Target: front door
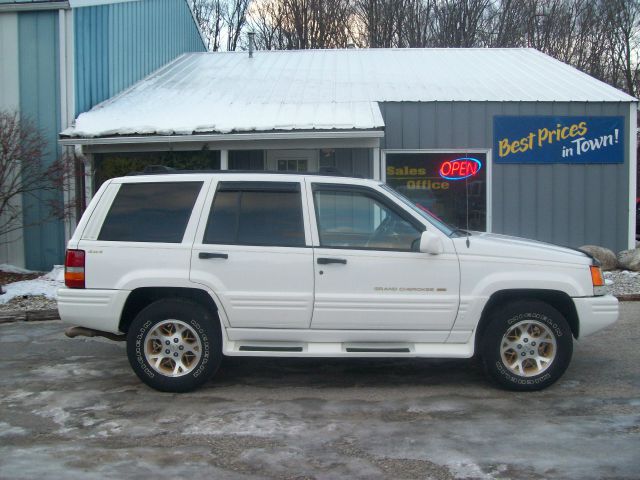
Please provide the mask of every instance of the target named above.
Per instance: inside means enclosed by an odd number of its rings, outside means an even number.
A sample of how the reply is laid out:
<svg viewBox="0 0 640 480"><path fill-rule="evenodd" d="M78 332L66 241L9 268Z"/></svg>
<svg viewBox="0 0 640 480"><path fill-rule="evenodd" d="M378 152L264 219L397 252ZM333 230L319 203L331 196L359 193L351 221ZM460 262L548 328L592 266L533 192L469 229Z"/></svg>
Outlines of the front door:
<svg viewBox="0 0 640 480"><path fill-rule="evenodd" d="M313 250L307 246L308 230L302 206L301 183L274 181L231 181L218 182L214 197L211 193L208 202L211 207L206 219L201 222L192 253L190 280L207 286L217 294L227 315L231 327L254 328L309 328L313 304Z"/></svg>
<svg viewBox="0 0 640 480"><path fill-rule="evenodd" d="M428 330L433 332L432 341L445 341L456 317L459 300L459 268L457 256L451 241L444 234L445 252L436 256L418 252L420 234L426 227L381 192L371 188L313 182L312 187L317 233L314 251L315 283L315 299L312 325L313 329L386 330Z"/></svg>

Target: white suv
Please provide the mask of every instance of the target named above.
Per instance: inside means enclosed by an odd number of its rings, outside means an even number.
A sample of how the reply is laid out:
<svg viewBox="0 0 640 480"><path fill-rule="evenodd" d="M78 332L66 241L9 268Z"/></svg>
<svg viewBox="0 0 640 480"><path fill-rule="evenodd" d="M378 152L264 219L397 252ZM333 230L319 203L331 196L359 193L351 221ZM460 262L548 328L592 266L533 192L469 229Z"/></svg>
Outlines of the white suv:
<svg viewBox="0 0 640 480"><path fill-rule="evenodd" d="M65 270L66 287L58 290L58 305L62 320L83 327L70 329L68 335L97 335L125 339L132 368L145 383L158 390L181 392L198 387L214 374L223 355L314 357L480 357L489 376L503 386L517 390L537 390L552 384L564 373L571 359L573 338L582 338L617 321L618 301L606 294L601 271L594 259L579 251L511 237L452 229L379 181L350 178L308 175L227 172L149 175L118 178L106 182L93 198L68 245Z"/></svg>

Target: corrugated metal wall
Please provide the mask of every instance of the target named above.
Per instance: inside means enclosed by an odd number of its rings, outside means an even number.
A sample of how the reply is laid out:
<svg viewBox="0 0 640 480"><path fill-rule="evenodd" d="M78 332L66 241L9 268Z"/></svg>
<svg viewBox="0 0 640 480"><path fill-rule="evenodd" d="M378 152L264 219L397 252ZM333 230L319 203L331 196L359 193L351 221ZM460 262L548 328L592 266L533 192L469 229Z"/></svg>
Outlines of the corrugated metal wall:
<svg viewBox="0 0 640 480"><path fill-rule="evenodd" d="M74 9L76 115L124 89L181 54L187 52L205 50L186 0L141 0ZM10 42L18 48L17 65L19 80L19 100L17 104L22 114L31 118L42 131L48 146L44 162L51 162L61 153L56 140L61 129L59 23L58 10L20 12L10 15L17 18L17 41ZM52 198L44 194L23 197L25 227L23 238L25 267L43 271L63 261L64 249L64 224L60 221L41 222L48 217L47 201ZM0 261L6 261L20 265L23 261L0 249ZM2 78L6 78L11 59L4 54L0 60L0 67L3 71ZM10 32L4 27L0 37L5 38ZM54 195L56 200L62 201L62 193ZM11 93L3 89L2 96L7 97Z"/></svg>
<svg viewBox="0 0 640 480"><path fill-rule="evenodd" d="M515 165L493 164L492 185L492 231L576 247L586 244L602 245L617 251L627 249L628 235L629 161L627 148L624 164L608 165ZM500 115L620 115L625 117L625 141L629 140L629 103L527 103L469 102L463 103L440 102L436 103L385 103L380 105L386 126L381 148L402 149L493 148L493 116Z"/></svg>
<svg viewBox="0 0 640 480"><path fill-rule="evenodd" d="M19 12L19 53L20 107L21 115L29 117L40 130L48 144L44 159L47 164L53 162L59 154L57 139L60 130L58 12L54 11ZM42 223L48 216L47 202L53 199L62 202L62 193L48 194L43 192L36 195L24 195L23 200L25 263L27 268L39 270L49 269L52 265L61 263L64 251L64 232L63 223L59 221L49 221Z"/></svg>
<svg viewBox="0 0 640 480"><path fill-rule="evenodd" d="M11 111L19 109L20 90L19 85L19 63L18 40L18 13L2 13L0 17L0 57L2 65L0 69L0 109ZM22 239L23 231L14 231L0 237L0 263L7 263L24 268L24 245ZM17 208L21 208L22 200L18 195L10 203ZM9 219L9 215L5 212L4 217L0 216L0 223L4 224Z"/></svg>
<svg viewBox="0 0 640 480"><path fill-rule="evenodd" d="M88 110L98 103L116 94L185 52L197 52L206 50L185 0L143 0L74 9L76 68L76 114Z"/></svg>

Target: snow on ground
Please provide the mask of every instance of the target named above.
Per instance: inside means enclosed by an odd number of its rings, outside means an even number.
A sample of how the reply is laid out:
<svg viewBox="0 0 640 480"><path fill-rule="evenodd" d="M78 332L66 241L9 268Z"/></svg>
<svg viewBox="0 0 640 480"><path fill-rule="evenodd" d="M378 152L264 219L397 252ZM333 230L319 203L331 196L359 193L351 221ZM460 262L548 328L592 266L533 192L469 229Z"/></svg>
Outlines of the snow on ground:
<svg viewBox="0 0 640 480"><path fill-rule="evenodd" d="M17 297L28 296L43 296L50 299L56 299L56 290L64 285L64 267L60 265L56 265L49 273L35 279L16 282L5 285L4 288L6 293L0 295L0 304L4 304ZM16 267L1 265L0 269L6 271L12 271L4 267L16 268ZM19 273L29 273L27 271Z"/></svg>
<svg viewBox="0 0 640 480"><path fill-rule="evenodd" d="M13 265L7 264L0 264L0 271L11 273L24 274L37 273L37 272L19 267Z"/></svg>

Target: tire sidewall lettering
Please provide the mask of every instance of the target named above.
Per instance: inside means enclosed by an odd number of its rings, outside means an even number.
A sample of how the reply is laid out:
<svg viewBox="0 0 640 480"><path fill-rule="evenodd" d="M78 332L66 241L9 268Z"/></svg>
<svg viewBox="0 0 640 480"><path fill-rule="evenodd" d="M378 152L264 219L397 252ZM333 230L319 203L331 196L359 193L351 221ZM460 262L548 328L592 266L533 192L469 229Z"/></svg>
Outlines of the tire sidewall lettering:
<svg viewBox="0 0 640 480"><path fill-rule="evenodd" d="M523 313L517 314L511 317L507 321L508 326L512 326L522 321L529 320L534 320L543 323L551 328L556 336L557 337L563 337L563 332L561 328L554 320L543 314L535 312L531 312L527 313Z"/></svg>
<svg viewBox="0 0 640 480"><path fill-rule="evenodd" d="M141 370L150 378L154 378L155 374L150 367L145 357L144 352L144 348L143 341L147 334L149 329L154 322L148 319L142 326L139 330L136 336L135 347L135 356Z"/></svg>
<svg viewBox="0 0 640 480"><path fill-rule="evenodd" d="M483 337L481 349L481 356L486 373L499 384L508 389L518 391L533 391L545 388L554 383L565 371L570 361L573 349L571 329L562 313L553 306L542 301L529 299L513 301L504 305L502 309L494 313ZM518 369L512 370L503 358L502 350L503 340L508 332L521 322L529 322L538 323L546 329L555 338L556 346L555 355L552 362L541 372L529 370L530 377Z"/></svg>
<svg viewBox="0 0 640 480"><path fill-rule="evenodd" d="M537 377L522 377L516 376L508 372L504 367L502 361L497 361L495 364L496 368L499 372L502 375L510 382L520 385L536 385L544 382L550 379L551 377L550 373L545 372L541 375Z"/></svg>
<svg viewBox="0 0 640 480"><path fill-rule="evenodd" d="M191 319L188 323L195 329L200 338L203 350L199 366L190 374L195 378L201 375L205 370L210 357L210 342L205 330L196 319Z"/></svg>
<svg viewBox="0 0 640 480"><path fill-rule="evenodd" d="M156 320L149 320L145 322L136 335L135 346L135 358L141 370L150 378L154 378L156 374L152 369L145 357L144 350L144 340L151 327L166 319L158 319ZM205 329L196 319L190 319L187 323L194 328L201 341L203 350L200 362L196 369L186 375L196 378L206 370L211 355L210 350L210 341ZM161 379L166 376L160 375Z"/></svg>

